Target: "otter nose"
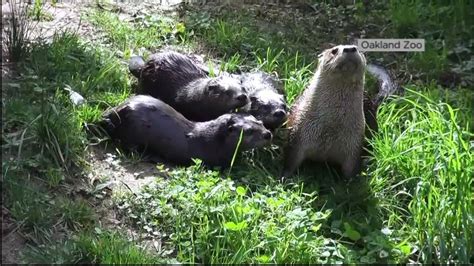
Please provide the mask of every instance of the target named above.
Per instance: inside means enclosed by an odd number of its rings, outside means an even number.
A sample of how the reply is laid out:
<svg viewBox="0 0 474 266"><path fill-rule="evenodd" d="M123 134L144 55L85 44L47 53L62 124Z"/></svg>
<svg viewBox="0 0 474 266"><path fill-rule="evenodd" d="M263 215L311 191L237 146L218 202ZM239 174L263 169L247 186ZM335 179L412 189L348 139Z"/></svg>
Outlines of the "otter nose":
<svg viewBox="0 0 474 266"><path fill-rule="evenodd" d="M353 53L357 51L357 49L354 45L353 47L348 47L343 49L343 53Z"/></svg>
<svg viewBox="0 0 474 266"><path fill-rule="evenodd" d="M267 130L267 131L263 133L263 138L267 140L271 139L272 137L272 136L271 132Z"/></svg>
<svg viewBox="0 0 474 266"><path fill-rule="evenodd" d="M281 110L277 110L277 111L273 113L273 116L277 118L282 118L286 115L285 111Z"/></svg>
<svg viewBox="0 0 474 266"><path fill-rule="evenodd" d="M241 102L247 102L248 100L247 96L244 94L240 94L242 95L237 96L237 100Z"/></svg>

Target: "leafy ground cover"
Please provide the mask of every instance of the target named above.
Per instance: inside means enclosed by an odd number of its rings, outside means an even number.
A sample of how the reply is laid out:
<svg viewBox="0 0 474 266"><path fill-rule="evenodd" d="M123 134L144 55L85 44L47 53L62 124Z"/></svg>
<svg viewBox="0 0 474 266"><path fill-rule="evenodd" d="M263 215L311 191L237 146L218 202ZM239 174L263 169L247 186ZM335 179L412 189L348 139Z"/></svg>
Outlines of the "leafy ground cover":
<svg viewBox="0 0 474 266"><path fill-rule="evenodd" d="M2 204L30 244L22 253L22 260L28 262L142 263L165 262L252 263L287 262L347 263L403 262L474 262L473 236L474 220L472 181L473 172L472 81L467 49L472 48L468 3L455 0L454 5L424 4L414 1L394 1L384 4L337 5L320 3L288 7L252 5L243 9L231 6L223 8L183 8L174 13L142 11L132 17L101 9L86 9L83 17L104 34L105 39L93 43L74 33L58 33L50 43L32 43L17 64L19 75L3 83L2 106ZM202 53L229 72L256 68L276 73L284 82L290 104L307 84L316 65L315 59L322 46L332 43L344 43L359 37L419 37L427 39L427 52L418 54L367 54L369 61L382 63L397 73L407 90L404 95L391 98L379 110L379 131L371 142L371 148L362 177L344 181L331 167L306 163L287 184L277 182L282 156L279 138L272 147L241 154L231 169L221 172L195 165L187 168L157 165L161 173L155 181L135 193L114 193L111 199L122 220L144 237L132 240L123 231L102 224L103 214L97 211L103 199L76 190L89 171L86 152L90 145L100 140L95 134L93 124L107 107L120 103L131 94L134 81L127 70L126 61L134 52L145 55L166 46ZM87 99L83 106L70 104L65 87L73 88ZM145 239L154 242L154 250L142 248ZM136 161L130 154L120 155Z"/></svg>

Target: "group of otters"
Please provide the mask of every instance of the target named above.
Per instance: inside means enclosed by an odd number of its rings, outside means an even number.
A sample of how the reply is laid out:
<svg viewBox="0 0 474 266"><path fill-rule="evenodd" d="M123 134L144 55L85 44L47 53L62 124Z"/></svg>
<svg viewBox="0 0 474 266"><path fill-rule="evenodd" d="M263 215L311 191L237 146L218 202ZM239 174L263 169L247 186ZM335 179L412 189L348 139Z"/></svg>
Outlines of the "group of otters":
<svg viewBox="0 0 474 266"><path fill-rule="evenodd" d="M272 131L286 123L289 133L288 142L284 150L284 166L280 176L281 180L290 176L305 159L332 163L339 166L344 177L352 177L360 173L361 157L367 127L374 131L378 128L375 117L380 100L367 98L364 93L364 77L366 69L377 76L384 73L374 65L367 65L364 55L354 45L339 45L321 52L317 69L309 85L288 111L281 83L272 75L259 71L239 74L221 73L217 76L211 77L212 70L194 56L171 51L161 52L150 56L146 61L140 56L132 57L129 64L130 72L138 78L140 90L138 95L133 96L121 104L106 111L103 116L102 125L111 138L119 140L124 147L141 149L177 164L189 164L193 158L200 158L205 165L228 167L239 143L239 152L268 145L272 140ZM382 87L378 95L388 94Z"/></svg>

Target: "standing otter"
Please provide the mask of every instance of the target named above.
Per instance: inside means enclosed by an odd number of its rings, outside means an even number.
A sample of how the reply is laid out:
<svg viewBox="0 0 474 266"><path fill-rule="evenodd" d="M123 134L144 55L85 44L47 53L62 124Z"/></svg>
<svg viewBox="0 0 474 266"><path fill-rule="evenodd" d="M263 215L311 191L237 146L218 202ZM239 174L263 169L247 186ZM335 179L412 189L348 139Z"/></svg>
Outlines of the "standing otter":
<svg viewBox="0 0 474 266"><path fill-rule="evenodd" d="M360 157L364 136L365 121L363 108L365 57L358 51L356 46L350 45L341 45L325 50L320 56L317 70L309 86L303 93L292 107L288 122L289 130L289 142L285 151L285 159L282 179L291 175L302 162L306 158L318 161L328 161L340 165L343 175L347 177L356 175L360 168Z"/></svg>
<svg viewBox="0 0 474 266"><path fill-rule="evenodd" d="M192 158L199 158L206 164L212 166L221 166L225 167L229 165L240 138L241 130L243 130L243 138L239 149L242 151L263 146L269 143L272 138L271 132L264 127L262 122L258 121L251 115L237 114L224 114L213 120L206 122L191 122L167 104L158 99L145 95L138 95L130 98L122 104L105 112L102 126L113 139L118 139L126 147L135 147L144 149L148 152L161 156L175 163L182 164L189 164Z"/></svg>
<svg viewBox="0 0 474 266"><path fill-rule="evenodd" d="M222 75L218 77L208 77L204 69L191 57L175 52L171 52L154 53L146 63L141 57L132 57L129 64L130 72L139 79L141 87L140 94L147 94L160 99L171 106L187 118L193 121L207 121L216 118L221 115L248 104L248 98L241 85L239 80L229 75Z"/></svg>
<svg viewBox="0 0 474 266"><path fill-rule="evenodd" d="M269 129L275 129L281 126L286 121L287 115L287 106L282 92L281 85L274 77L264 72L258 71L255 72L240 74L242 85L246 90L250 99L249 103L240 109L240 111L251 114L259 120L263 121L264 125Z"/></svg>

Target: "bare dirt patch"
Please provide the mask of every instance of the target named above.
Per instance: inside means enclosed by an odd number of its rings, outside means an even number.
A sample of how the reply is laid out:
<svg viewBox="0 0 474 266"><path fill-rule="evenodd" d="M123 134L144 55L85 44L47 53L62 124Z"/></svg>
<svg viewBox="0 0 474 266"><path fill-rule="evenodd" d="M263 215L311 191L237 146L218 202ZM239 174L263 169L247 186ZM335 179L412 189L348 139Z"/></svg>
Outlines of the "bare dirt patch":
<svg viewBox="0 0 474 266"><path fill-rule="evenodd" d="M9 210L2 206L2 264L17 263L19 262L19 256L20 252L24 247L26 243L26 240L18 231L19 226L11 217Z"/></svg>
<svg viewBox="0 0 474 266"><path fill-rule="evenodd" d="M141 161L130 161L124 160L111 149L105 149L101 147L93 146L89 146L87 160L90 165L90 172L88 175L89 182L92 184L101 184L100 187L107 187L114 190L119 189L129 190L130 192L135 193L139 191L141 187L153 181L160 173L155 164Z"/></svg>

